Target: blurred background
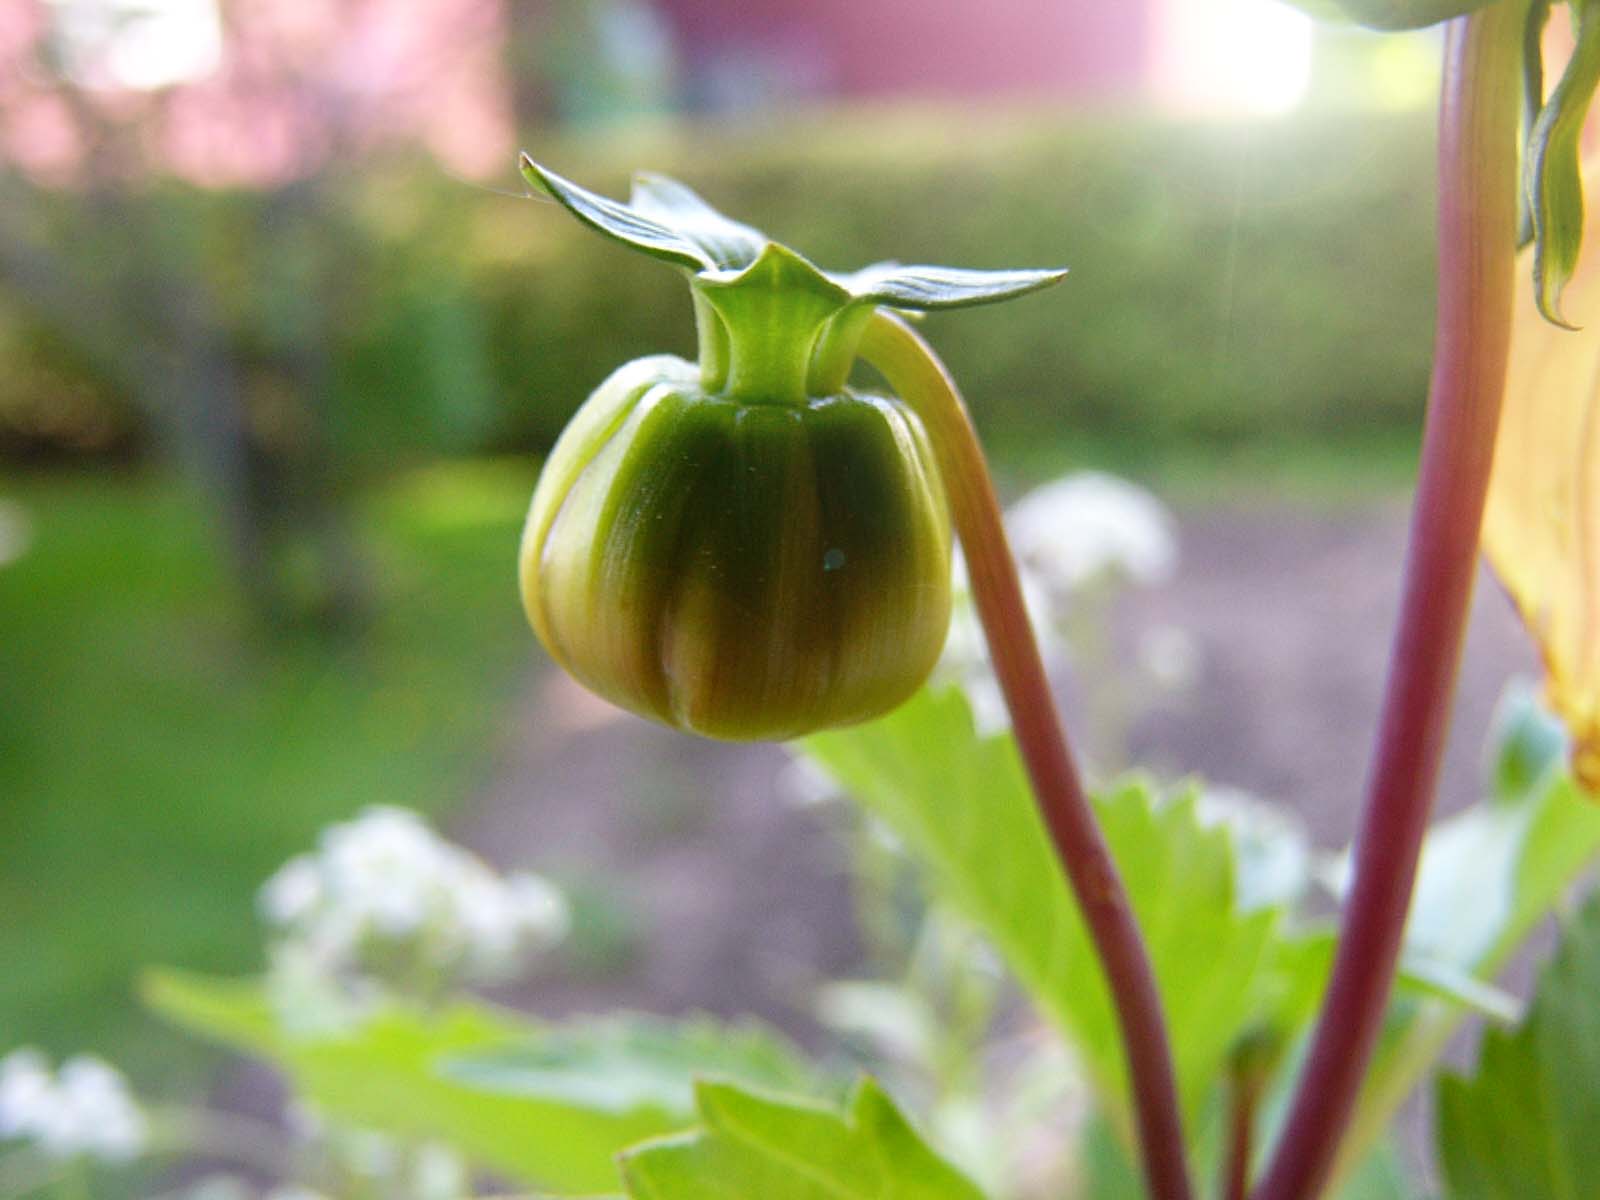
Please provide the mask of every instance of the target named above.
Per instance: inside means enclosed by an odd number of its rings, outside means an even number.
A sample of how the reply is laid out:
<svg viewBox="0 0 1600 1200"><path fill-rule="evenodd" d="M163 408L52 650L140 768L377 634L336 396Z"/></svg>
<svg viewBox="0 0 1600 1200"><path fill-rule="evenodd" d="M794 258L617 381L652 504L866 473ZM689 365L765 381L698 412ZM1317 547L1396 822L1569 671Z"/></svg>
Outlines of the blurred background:
<svg viewBox="0 0 1600 1200"><path fill-rule="evenodd" d="M418 808L498 864L536 867L567 889L574 931L542 976L516 997L548 1013L616 1004L666 1011L758 1012L813 1038L812 988L862 961L844 839L780 750L696 743L604 708L554 672L524 624L513 585L516 538L542 454L592 386L628 357L694 346L682 281L593 237L517 180L518 148L598 190L620 195L633 167L663 171L831 268L890 258L980 267L1070 265L1063 287L996 309L931 318L926 329L964 385L1008 499L1067 471L1117 472L1160 498L1171 555L1082 605L1095 627L1064 662L1061 684L1103 774L1137 760L1175 779L1193 771L1280 803L1328 847L1347 837L1384 660L1432 328L1432 119L1439 41L1321 29L1270 0L614 0L3 0L0 16L0 1044L110 1053L145 1079L201 1070L196 1053L140 1012L132 989L143 963L240 972L260 966L255 889L323 826L376 802ZM1477 747L1503 675L1530 662L1498 593L1482 589L1446 803L1478 794Z"/></svg>

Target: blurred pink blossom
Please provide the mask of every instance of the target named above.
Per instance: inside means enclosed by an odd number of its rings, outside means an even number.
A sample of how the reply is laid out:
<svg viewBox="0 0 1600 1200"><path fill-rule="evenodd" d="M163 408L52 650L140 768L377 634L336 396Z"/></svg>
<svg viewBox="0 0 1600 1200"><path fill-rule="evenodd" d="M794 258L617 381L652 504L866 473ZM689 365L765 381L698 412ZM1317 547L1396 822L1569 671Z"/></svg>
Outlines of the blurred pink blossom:
<svg viewBox="0 0 1600 1200"><path fill-rule="evenodd" d="M0 6L0 155L29 173L55 183L82 163L86 131L80 114L92 114L94 127L115 132L122 167L171 174L208 186L271 186L313 173L335 155L367 152L393 145L421 144L451 171L477 177L502 168L513 148L512 122L500 51L504 33L503 0L236 0L225 7L220 54L201 77L146 91L120 82L113 71L96 70L71 89L79 113L65 99L66 82L50 73L49 43L65 26L51 24L68 3L112 3L116 0L11 0Z"/></svg>

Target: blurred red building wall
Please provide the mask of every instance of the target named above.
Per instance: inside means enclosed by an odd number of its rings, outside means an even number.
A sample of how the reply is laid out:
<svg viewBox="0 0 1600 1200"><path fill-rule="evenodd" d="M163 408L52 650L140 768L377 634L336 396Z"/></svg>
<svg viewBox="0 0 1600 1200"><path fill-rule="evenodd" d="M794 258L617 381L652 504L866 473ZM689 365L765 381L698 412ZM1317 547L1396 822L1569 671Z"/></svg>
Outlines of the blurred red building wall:
<svg viewBox="0 0 1600 1200"><path fill-rule="evenodd" d="M704 69L707 60L766 59L808 91L839 96L925 95L932 96L1069 95L1077 98L1118 97L1138 90L1150 67L1152 14L1158 0L721 0L657 0L693 70Z"/></svg>

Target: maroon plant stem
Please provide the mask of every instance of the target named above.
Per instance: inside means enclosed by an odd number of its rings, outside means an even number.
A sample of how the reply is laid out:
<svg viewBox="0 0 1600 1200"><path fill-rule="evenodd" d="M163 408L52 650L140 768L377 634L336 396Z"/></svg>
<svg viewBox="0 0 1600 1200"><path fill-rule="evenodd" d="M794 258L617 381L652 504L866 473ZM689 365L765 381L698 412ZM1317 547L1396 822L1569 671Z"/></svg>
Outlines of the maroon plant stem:
<svg viewBox="0 0 1600 1200"><path fill-rule="evenodd" d="M974 599L986 634L994 666L1044 821L1097 948L1119 1021L1129 1071L1146 1183L1154 1200L1188 1200L1191 1194L1174 1068L1153 970L1121 879L1090 806L1060 724L1001 519L1001 511L978 438L956 387L927 343L899 319L880 311L873 316L861 343L861 355L882 371L896 392L914 407L930 434L966 558Z"/></svg>
<svg viewBox="0 0 1600 1200"><path fill-rule="evenodd" d="M1313 1200L1325 1185L1341 1138L1348 1126L1381 1024L1392 982L1448 725L1451 699L1476 567L1479 535L1505 379L1512 316L1521 40L1524 4L1506 0L1450 23L1441 114L1439 157L1439 296L1434 365L1400 614L1341 936L1317 1026L1280 1140L1254 1200Z"/></svg>
<svg viewBox="0 0 1600 1200"><path fill-rule="evenodd" d="M1256 1072L1236 1073L1231 1083L1228 1142L1220 1195L1221 1200L1246 1200L1252 1151L1252 1135L1263 1082Z"/></svg>

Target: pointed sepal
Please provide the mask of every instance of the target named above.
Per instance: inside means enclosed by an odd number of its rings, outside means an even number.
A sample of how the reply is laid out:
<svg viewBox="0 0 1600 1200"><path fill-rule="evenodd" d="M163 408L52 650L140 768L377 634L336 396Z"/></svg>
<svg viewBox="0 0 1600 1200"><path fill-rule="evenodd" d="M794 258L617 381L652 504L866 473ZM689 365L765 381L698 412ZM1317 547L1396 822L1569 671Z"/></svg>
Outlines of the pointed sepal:
<svg viewBox="0 0 1600 1200"><path fill-rule="evenodd" d="M858 300L898 308L924 311L965 307L1010 299L1049 287L1061 281L1067 274L1066 269L982 270L885 262L872 265L854 273L832 276Z"/></svg>
<svg viewBox="0 0 1600 1200"><path fill-rule="evenodd" d="M604 235L665 262L696 271L716 266L706 254L678 229L633 207L593 193L537 163L524 152L519 159L520 172L530 185L561 203L578 220Z"/></svg>
<svg viewBox="0 0 1600 1200"><path fill-rule="evenodd" d="M685 185L668 177L648 172L635 174L630 204L633 210L672 228L698 248L716 269L739 270L754 263L770 243L768 238L758 230L723 215Z"/></svg>

